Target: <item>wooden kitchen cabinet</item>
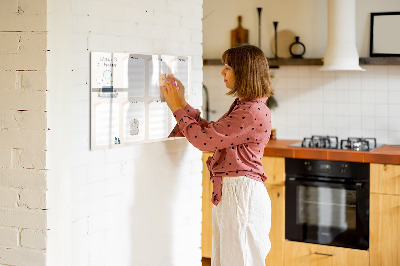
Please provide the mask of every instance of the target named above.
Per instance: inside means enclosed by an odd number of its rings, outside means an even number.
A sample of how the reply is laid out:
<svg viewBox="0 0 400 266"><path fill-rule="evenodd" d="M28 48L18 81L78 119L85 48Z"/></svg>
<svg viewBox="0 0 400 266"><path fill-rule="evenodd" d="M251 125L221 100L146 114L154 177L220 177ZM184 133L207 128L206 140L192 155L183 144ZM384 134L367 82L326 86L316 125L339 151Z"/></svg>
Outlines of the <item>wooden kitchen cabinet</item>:
<svg viewBox="0 0 400 266"><path fill-rule="evenodd" d="M282 157L263 157L262 161L266 174L268 178L265 184L266 187L271 200L272 210L272 216L270 238L272 247L266 259L266 266L276 266L283 265L284 223L284 183L285 179L284 168L285 159ZM202 257L210 258L212 254L212 205L211 201L212 189L212 185L207 167L206 162L209 156L213 156L211 152L205 152L203 155L203 183L202 206Z"/></svg>
<svg viewBox="0 0 400 266"><path fill-rule="evenodd" d="M271 228L269 236L271 243L271 249L268 254L266 258L266 266L276 266L283 265L283 254L284 246L285 224L284 220L285 214L284 212L285 208L284 203L285 193L284 195L285 190L284 186L271 185L265 184L271 201Z"/></svg>
<svg viewBox="0 0 400 266"><path fill-rule="evenodd" d="M400 265L400 183L400 165L378 164L370 164L371 170L370 176L371 182L370 207L370 266L383 266Z"/></svg>
<svg viewBox="0 0 400 266"><path fill-rule="evenodd" d="M281 157L274 157L264 156L262 159L263 168L268 178L265 183L271 202L271 230L269 235L271 243L271 249L266 259L266 266L274 266L283 265L284 236L285 234L285 187L284 188L285 180L285 158Z"/></svg>
<svg viewBox="0 0 400 266"><path fill-rule="evenodd" d="M290 241L286 240L284 244L284 251L285 255L284 264L286 266L353 266L365 266L369 265L369 255L368 251L345 248L313 244Z"/></svg>
<svg viewBox="0 0 400 266"><path fill-rule="evenodd" d="M202 156L203 166L203 179L202 184L203 188L202 197L202 228L201 241L202 257L211 258L212 252L212 207L213 205L211 201L212 191L212 183L210 180L210 175L206 163L208 157L214 154L210 152L204 152Z"/></svg>
<svg viewBox="0 0 400 266"><path fill-rule="evenodd" d="M382 164L378 164L370 163L370 189L371 193L380 193L385 194L400 195L400 165Z"/></svg>

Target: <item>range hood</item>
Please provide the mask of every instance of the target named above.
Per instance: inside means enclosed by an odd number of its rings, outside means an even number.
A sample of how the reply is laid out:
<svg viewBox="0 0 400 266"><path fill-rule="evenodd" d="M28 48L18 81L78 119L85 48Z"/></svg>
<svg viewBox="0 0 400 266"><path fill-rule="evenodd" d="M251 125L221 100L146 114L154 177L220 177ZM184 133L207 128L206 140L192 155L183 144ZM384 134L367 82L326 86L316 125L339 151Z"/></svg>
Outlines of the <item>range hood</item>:
<svg viewBox="0 0 400 266"><path fill-rule="evenodd" d="M356 8L355 0L328 0L328 40L327 47L325 52L323 65L319 70L326 71L334 71L347 70L366 71L359 66L359 57L356 46L356 21L355 17L356 13L355 6Z"/></svg>

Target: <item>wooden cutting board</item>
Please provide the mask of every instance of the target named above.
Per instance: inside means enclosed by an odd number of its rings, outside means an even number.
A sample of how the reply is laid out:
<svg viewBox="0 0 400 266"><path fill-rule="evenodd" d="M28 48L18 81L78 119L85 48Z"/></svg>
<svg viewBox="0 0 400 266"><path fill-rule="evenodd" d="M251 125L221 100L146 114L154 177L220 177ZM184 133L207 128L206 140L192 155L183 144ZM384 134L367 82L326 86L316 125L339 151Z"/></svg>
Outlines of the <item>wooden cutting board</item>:
<svg viewBox="0 0 400 266"><path fill-rule="evenodd" d="M231 48L235 47L239 44L249 43L248 42L248 38L249 34L247 29L244 29L241 25L242 17L240 16L238 16L238 27L235 29L231 31Z"/></svg>

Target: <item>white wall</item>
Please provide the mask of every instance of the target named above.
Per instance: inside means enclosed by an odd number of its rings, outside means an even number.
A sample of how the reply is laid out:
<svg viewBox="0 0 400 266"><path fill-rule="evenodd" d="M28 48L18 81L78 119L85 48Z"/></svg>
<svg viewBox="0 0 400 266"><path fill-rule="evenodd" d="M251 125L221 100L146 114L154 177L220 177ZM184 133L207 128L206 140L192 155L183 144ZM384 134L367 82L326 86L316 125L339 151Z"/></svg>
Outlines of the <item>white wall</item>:
<svg viewBox="0 0 400 266"><path fill-rule="evenodd" d="M46 203L46 123L47 119L46 106L46 1L40 0L33 5L28 1L0 1L0 8L0 173L0 265L44 265L46 258L46 222L47 218Z"/></svg>
<svg viewBox="0 0 400 266"><path fill-rule="evenodd" d="M273 21L279 21L277 30L287 32L283 36L292 36L286 31L290 31L293 34L300 37L300 41L304 43L306 47L306 52L304 56L308 58L320 58L324 56L327 38L327 0L283 0L279 1L269 0L255 0L251 1L231 0L204 0L204 16L203 20L204 48L204 58L220 58L221 54L230 46L230 31L237 27L237 17L242 15L242 26L249 30L249 44L258 45L258 7L262 7L261 20L261 47L267 57L273 56L274 30ZM384 0L380 1L372 0L356 0L356 39L357 47L360 57L369 57L370 12L377 12L400 11L400 2L397 0ZM291 44L284 38L278 40ZM284 48L278 48L278 52ZM288 45L285 49L290 49Z"/></svg>
<svg viewBox="0 0 400 266"><path fill-rule="evenodd" d="M279 107L272 111L272 124L277 130L278 138L300 139L314 135L336 135L340 138L355 137L376 137L380 144L400 144L400 94L400 66L388 66L368 65L365 72L340 71L336 72L321 72L318 66L282 66L278 69L272 69L274 91ZM204 34L204 58L220 58L221 53L229 47L230 43L229 31L236 27L236 16L243 15L243 27L250 29L250 43L257 45L258 17L256 7L261 6L265 15L262 19L264 29L276 19L283 25L281 29L291 29L302 38L307 48L306 57L323 57L326 44L326 17L321 15L327 11L326 7L327 1L292 1L286 0L278 2L267 1L250 3L237 1L232 2L228 5L225 1L213 1L205 0L204 7L203 30ZM400 11L400 2L391 0L379 1L363 1L357 0L357 46L361 57L369 57L369 12ZM208 88L210 95L210 109L217 112L210 115L210 120L216 120L227 110L233 99L225 96L226 90L220 73L222 66L204 66L204 83ZM269 38L273 38L273 27L270 25L270 31L263 34L262 48L267 56L272 56L271 48L267 45ZM226 8L233 5L232 11ZM246 23L246 18L251 21Z"/></svg>
<svg viewBox="0 0 400 266"><path fill-rule="evenodd" d="M201 88L202 80L202 0L162 0L139 1L131 0L77 0L61 1L49 0L48 5L48 97L48 151L48 190L49 226L47 264L60 266L83 265L201 265L201 190L202 172L201 154L183 139L108 150L89 151L90 122L89 65L89 52L94 51L181 55L193 57L193 91L197 100L193 105L202 106Z"/></svg>

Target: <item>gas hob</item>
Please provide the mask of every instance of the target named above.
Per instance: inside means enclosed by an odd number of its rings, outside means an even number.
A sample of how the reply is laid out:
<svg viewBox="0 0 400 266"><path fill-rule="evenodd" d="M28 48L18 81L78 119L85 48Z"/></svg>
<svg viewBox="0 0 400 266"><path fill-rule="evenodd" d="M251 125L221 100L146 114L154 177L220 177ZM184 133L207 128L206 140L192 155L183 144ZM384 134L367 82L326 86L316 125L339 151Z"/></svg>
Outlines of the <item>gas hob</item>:
<svg viewBox="0 0 400 266"><path fill-rule="evenodd" d="M352 137L345 139L338 140L340 139L336 136L324 136L314 135L310 137L305 137L302 141L288 146L295 147L310 148L333 149L343 150L366 151L370 151L377 148L377 147L382 146L377 144L376 138Z"/></svg>

